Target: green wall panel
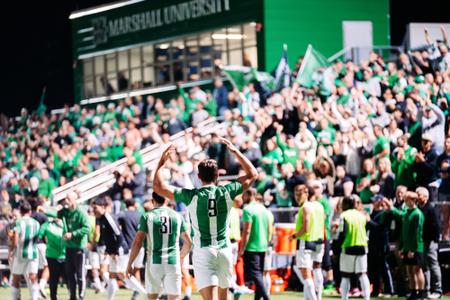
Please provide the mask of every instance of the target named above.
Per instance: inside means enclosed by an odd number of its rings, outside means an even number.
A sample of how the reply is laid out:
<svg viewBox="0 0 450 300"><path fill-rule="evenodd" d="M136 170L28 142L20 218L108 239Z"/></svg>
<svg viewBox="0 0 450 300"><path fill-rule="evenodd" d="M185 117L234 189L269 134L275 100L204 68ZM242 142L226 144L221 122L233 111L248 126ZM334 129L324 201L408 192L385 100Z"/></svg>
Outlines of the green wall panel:
<svg viewBox="0 0 450 300"><path fill-rule="evenodd" d="M267 70L274 68L279 60L283 42L289 45L289 65L294 66L298 56L303 55L309 43L326 56L330 56L343 48L342 21L372 21L374 45L389 45L389 0L264 0L264 19L263 23L265 39L265 65Z"/></svg>

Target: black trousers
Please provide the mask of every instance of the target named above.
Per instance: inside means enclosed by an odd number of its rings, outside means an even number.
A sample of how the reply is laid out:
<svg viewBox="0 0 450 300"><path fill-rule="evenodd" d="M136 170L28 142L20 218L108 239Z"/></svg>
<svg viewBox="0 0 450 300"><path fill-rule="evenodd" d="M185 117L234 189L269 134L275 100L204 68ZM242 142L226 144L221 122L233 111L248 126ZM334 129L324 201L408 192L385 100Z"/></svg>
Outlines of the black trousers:
<svg viewBox="0 0 450 300"><path fill-rule="evenodd" d="M70 300L77 300L76 293L78 285L78 295L80 300L84 299L86 283L85 256L84 249L66 248L66 255L65 268L67 280L68 285L70 294Z"/></svg>
<svg viewBox="0 0 450 300"><path fill-rule="evenodd" d="M393 278L388 264L386 255L382 255L370 254L369 251L368 262L368 273L370 281L373 285L372 297L378 297L380 290L380 284L382 280L384 284L384 294L394 294L394 287Z"/></svg>
<svg viewBox="0 0 450 300"><path fill-rule="evenodd" d="M57 291L59 280L60 276L61 277L65 278L65 262L66 261L57 259L46 257L47 261L50 275L49 280L50 294L51 300L57 300Z"/></svg>
<svg viewBox="0 0 450 300"><path fill-rule="evenodd" d="M253 281L255 285L256 290L255 291L255 295L254 299L257 300L263 299L266 300L270 299L265 288L263 279L264 265L265 252L256 252L244 251L244 273L245 281Z"/></svg>

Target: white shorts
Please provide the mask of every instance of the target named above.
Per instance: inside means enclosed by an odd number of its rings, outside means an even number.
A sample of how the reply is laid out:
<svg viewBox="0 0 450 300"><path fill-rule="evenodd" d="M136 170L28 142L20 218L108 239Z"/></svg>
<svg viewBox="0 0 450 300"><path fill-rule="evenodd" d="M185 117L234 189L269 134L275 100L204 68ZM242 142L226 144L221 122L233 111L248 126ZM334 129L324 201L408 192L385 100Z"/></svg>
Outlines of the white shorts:
<svg viewBox="0 0 450 300"><path fill-rule="evenodd" d="M323 258L324 252L324 244L322 243L318 245L316 245L316 250L314 251L306 249L305 248L305 241L301 240L300 239L299 248L296 253L296 266L299 268L313 269L313 262L321 263Z"/></svg>
<svg viewBox="0 0 450 300"><path fill-rule="evenodd" d="M343 253L341 253L340 258L340 271L346 273L352 273L350 274L357 273L355 274L362 273L366 273L367 271L367 254L361 255L350 255Z"/></svg>
<svg viewBox="0 0 450 300"><path fill-rule="evenodd" d="M268 271L272 270L272 264L273 252L273 248L271 247L269 247L268 250L265 255L264 264L264 271Z"/></svg>
<svg viewBox="0 0 450 300"><path fill-rule="evenodd" d="M230 246L232 253L232 264L235 265L236 265L238 258L239 246L239 242L234 242L236 243L231 243L231 246Z"/></svg>
<svg viewBox="0 0 450 300"><path fill-rule="evenodd" d="M202 248L194 248L193 253L193 262L194 274L196 281L198 290L211 286L217 286L221 288L229 288L232 284L232 279L233 259L231 247L227 247L221 249L213 247L206 247Z"/></svg>
<svg viewBox="0 0 450 300"><path fill-rule="evenodd" d="M37 274L38 272L39 262L37 258L35 259L25 259L17 257L13 257L12 268L12 274L16 275Z"/></svg>
<svg viewBox="0 0 450 300"><path fill-rule="evenodd" d="M92 269L99 269L100 267L100 256L98 252L94 251L90 251L88 252L88 256L89 264L90 264Z"/></svg>
<svg viewBox="0 0 450 300"><path fill-rule="evenodd" d="M189 269L190 265L190 255L188 255L190 254L186 255L182 262L181 268L184 269Z"/></svg>
<svg viewBox="0 0 450 300"><path fill-rule="evenodd" d="M109 264L108 271L111 273L125 273L128 262L129 257L127 253L126 255L108 255L109 257Z"/></svg>
<svg viewBox="0 0 450 300"><path fill-rule="evenodd" d="M181 295L181 278L182 278L180 265L178 264L173 265L163 264L153 264L147 263L145 271L146 272L145 281L145 288L149 294L159 294L163 291L169 295Z"/></svg>
<svg viewBox="0 0 450 300"><path fill-rule="evenodd" d="M38 254L38 267L39 269L43 269L48 265L46 257L46 251L47 247L45 243L39 243L37 244Z"/></svg>
<svg viewBox="0 0 450 300"><path fill-rule="evenodd" d="M140 269L144 268L145 267L144 262L145 251L144 248L141 247L141 248L137 256L132 264L133 268Z"/></svg>

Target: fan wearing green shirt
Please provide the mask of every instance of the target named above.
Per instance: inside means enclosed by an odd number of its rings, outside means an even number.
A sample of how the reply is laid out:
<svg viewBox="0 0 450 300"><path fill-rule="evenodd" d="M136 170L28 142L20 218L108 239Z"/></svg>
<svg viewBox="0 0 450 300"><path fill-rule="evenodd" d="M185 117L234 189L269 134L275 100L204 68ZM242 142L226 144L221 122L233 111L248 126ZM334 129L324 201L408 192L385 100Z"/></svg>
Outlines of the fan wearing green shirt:
<svg viewBox="0 0 450 300"><path fill-rule="evenodd" d="M406 207L404 210L400 210L394 207L392 201L385 199L384 198L385 208L393 214L395 219L401 222L402 231L399 245L400 255L403 259L407 270L412 299L425 299L425 280L423 271L423 267L425 262L424 257L424 247L423 236L424 216L420 209L417 207L418 195L414 192L407 192L405 195L405 200Z"/></svg>
<svg viewBox="0 0 450 300"><path fill-rule="evenodd" d="M267 288L270 288L264 280L263 275L265 268L265 256L269 249L269 244L272 238L274 217L272 213L264 206L262 197L256 198L256 189L250 188L243 193L243 200L246 205L243 210L243 219L244 225L239 256L244 256L244 263L245 277L246 281L253 281L256 287L255 294L255 300L261 298L265 300L269 299Z"/></svg>
<svg viewBox="0 0 450 300"><path fill-rule="evenodd" d="M278 124L273 124L275 125L277 130L276 135L276 142L279 148L281 149L283 157L283 161L284 163L288 163L292 165L294 169L296 168L296 164L299 157L299 150L296 146L295 144L295 140L293 136L288 136L287 141L287 143L283 142L281 138L281 133L283 129L283 126Z"/></svg>
<svg viewBox="0 0 450 300"><path fill-rule="evenodd" d="M232 250L230 245L228 217L235 197L250 187L256 179L257 171L249 160L228 140L224 138L220 138L221 143L225 144L230 152L236 157L245 174L237 180L223 186L218 186L218 170L217 161L210 159L203 160L198 166L198 175L203 187L196 189L175 189L164 182L162 171L165 164L175 149L171 144L163 153L155 172L154 183L154 191L160 195L176 202L182 202L186 204L191 218L191 225L194 233L193 242L194 246L193 255L193 266L198 288L202 297L206 300L212 299L227 300L228 289L232 284ZM218 287L216 296L214 291Z"/></svg>
<svg viewBox="0 0 450 300"><path fill-rule="evenodd" d="M65 257L65 250L63 236L63 230L62 221L58 219L54 218L44 223L40 229L39 233L39 237L45 241L47 246L45 255L47 260L50 276L49 280L50 294L51 300L57 300L57 289L60 276L61 277L65 277L64 271Z"/></svg>
<svg viewBox="0 0 450 300"><path fill-rule="evenodd" d="M41 178L39 184L38 195L44 197L45 200L49 200L51 197L53 189L57 186L53 178L50 177L47 169L42 169L40 172L40 176Z"/></svg>
<svg viewBox="0 0 450 300"><path fill-rule="evenodd" d="M373 125L373 131L376 138L375 145L374 143L373 150L373 155L376 162L378 162L380 158L386 157L388 156L390 152L390 148L389 139L385 137L383 133L383 129L381 125L377 123L376 123L374 124Z"/></svg>

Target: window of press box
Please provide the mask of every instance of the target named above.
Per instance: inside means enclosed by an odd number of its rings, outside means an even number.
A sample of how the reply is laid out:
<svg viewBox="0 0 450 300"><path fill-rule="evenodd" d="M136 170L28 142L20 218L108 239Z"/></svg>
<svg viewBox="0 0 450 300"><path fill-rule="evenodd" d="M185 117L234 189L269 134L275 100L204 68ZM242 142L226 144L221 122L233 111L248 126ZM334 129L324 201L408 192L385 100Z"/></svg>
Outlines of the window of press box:
<svg viewBox="0 0 450 300"><path fill-rule="evenodd" d="M211 78L220 74L220 70L216 66L221 64L225 65L232 64L238 65L257 66L257 48L255 23L247 23L188 36L155 44L151 44L83 60L84 93L86 97L102 96L117 92L140 88L171 84L181 81L192 81Z"/></svg>

